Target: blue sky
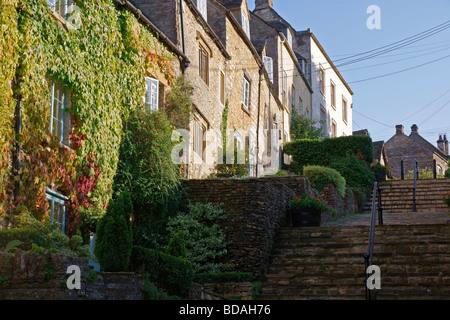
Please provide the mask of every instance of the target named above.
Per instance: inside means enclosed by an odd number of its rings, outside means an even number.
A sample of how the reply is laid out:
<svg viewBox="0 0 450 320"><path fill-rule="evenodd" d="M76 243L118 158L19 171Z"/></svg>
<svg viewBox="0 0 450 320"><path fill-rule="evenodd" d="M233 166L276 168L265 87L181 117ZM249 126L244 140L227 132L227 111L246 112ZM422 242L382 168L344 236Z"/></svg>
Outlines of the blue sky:
<svg viewBox="0 0 450 320"><path fill-rule="evenodd" d="M414 124L418 125L420 134L435 145L440 133L450 135L450 26L445 30L404 47L370 59L338 68L354 92L353 101L353 130L368 129L374 141L382 140L387 141L395 132L395 125L404 124L406 134L410 134L410 127ZM450 20L450 0L316 0L312 1L298 0L274 0L274 9L297 30L311 29L336 65L346 60L336 61L347 56L379 48L419 34ZM372 5L380 7L381 29L370 30L366 23L371 15L367 13L367 8ZM385 75L391 73L396 74L367 81L355 82ZM254 0L248 0L249 9L254 10ZM411 71L396 72L414 67Z"/></svg>

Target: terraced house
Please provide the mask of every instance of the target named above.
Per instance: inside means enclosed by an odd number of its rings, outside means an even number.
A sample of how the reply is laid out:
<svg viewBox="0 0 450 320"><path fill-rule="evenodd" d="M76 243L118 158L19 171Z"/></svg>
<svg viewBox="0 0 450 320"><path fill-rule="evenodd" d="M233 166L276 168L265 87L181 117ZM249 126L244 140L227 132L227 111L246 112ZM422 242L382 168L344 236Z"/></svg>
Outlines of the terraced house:
<svg viewBox="0 0 450 320"><path fill-rule="evenodd" d="M271 81L263 60L266 55L264 46L258 46L258 51L252 42L253 38L250 23L251 15L245 0L237 1L176 0L166 1L133 0L132 3L144 13L189 58L190 64L185 73L186 80L192 85L193 115L190 127L189 147L185 155L185 161L188 165L188 178L203 178L215 172L216 164L223 162L222 129L227 128L227 142L235 141L236 147L248 153L248 174L251 176L264 175L264 166L280 168L279 150L285 135L285 108L273 89Z"/></svg>
<svg viewBox="0 0 450 320"><path fill-rule="evenodd" d="M2 147L0 161L0 219L11 210L26 211L39 219L46 215L59 222L63 232L72 234L80 221L80 211L84 208L105 209L112 195L112 186L117 167L122 134L122 120L132 111L144 109L149 112L160 109L164 105L165 97L172 84L181 74L188 59L161 31L144 16L137 15L137 9L126 1L50 1L28 0L24 1L10 1L2 6L2 25L7 31L1 35L6 41L1 44L1 52L7 54L7 59L2 59L0 71L1 87L0 107L2 120L0 124Z"/></svg>

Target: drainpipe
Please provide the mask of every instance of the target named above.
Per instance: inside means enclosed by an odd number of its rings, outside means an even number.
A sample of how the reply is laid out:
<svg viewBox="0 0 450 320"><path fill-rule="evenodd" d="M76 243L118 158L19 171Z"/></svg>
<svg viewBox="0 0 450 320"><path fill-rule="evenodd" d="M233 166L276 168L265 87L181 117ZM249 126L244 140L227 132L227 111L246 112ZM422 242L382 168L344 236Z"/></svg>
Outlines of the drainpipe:
<svg viewBox="0 0 450 320"><path fill-rule="evenodd" d="M183 55L184 54L186 54L185 47L185 42L184 27L184 23L183 10L184 12L183 0L180 0L179 3L180 7L180 11L181 27L182 46Z"/></svg>
<svg viewBox="0 0 450 320"><path fill-rule="evenodd" d="M261 65L259 71L258 93L258 106L257 119L256 144L257 144L256 149L256 177L259 178L260 176L259 155L259 149L260 151L259 143L259 139L260 119L261 99L261 85L263 69L263 65Z"/></svg>

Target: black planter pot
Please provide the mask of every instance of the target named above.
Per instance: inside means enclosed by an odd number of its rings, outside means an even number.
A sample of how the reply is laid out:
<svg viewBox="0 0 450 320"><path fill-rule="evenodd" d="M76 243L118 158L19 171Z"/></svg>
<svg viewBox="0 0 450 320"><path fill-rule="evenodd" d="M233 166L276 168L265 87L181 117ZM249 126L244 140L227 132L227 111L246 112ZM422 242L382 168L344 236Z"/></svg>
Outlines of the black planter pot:
<svg viewBox="0 0 450 320"><path fill-rule="evenodd" d="M379 170L381 171L377 171L373 172L375 173L376 180L379 182L382 181L386 181L387 173L384 171Z"/></svg>
<svg viewBox="0 0 450 320"><path fill-rule="evenodd" d="M304 211L300 210L290 210L291 226L296 227L316 227L320 226L321 218L321 212Z"/></svg>

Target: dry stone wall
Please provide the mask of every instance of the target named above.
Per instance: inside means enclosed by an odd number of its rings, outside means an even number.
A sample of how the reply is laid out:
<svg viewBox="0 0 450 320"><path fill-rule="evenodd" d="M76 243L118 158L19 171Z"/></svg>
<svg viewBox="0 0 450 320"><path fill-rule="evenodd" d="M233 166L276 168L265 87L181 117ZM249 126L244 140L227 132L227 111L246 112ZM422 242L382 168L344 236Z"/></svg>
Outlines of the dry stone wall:
<svg viewBox="0 0 450 320"><path fill-rule="evenodd" d="M0 252L0 300L138 300L142 299L142 290L144 283L142 277L134 273L123 272L119 273L108 273L92 271L88 264L88 260L63 254L50 254L48 250L43 254L36 254L32 252L25 252L18 249L12 252ZM81 289L68 289L67 280L74 272L67 273L67 268L71 265L80 266L81 276Z"/></svg>

